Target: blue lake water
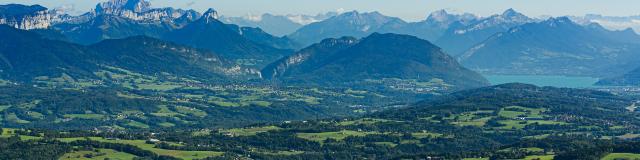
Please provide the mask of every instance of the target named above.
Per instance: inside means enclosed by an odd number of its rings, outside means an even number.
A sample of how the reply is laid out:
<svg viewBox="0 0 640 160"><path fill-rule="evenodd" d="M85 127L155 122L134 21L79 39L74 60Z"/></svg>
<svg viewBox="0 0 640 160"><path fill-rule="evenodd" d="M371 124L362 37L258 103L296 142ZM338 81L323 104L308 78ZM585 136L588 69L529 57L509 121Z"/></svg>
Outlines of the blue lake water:
<svg viewBox="0 0 640 160"><path fill-rule="evenodd" d="M570 88L589 88L596 87L592 84L594 84L599 80L598 78L588 77L563 76L558 76L536 75L483 75L488 79L492 85L495 85L509 83L516 83L514 82L532 84L539 86L567 87Z"/></svg>

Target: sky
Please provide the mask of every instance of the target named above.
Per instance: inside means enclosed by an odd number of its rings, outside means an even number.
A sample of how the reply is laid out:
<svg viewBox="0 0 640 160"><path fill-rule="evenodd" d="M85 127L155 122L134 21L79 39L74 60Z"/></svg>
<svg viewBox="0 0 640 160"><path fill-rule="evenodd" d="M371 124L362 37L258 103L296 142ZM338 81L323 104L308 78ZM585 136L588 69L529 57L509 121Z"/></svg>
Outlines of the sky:
<svg viewBox="0 0 640 160"><path fill-rule="evenodd" d="M508 8L512 8L529 16L535 17L544 16L559 16L574 15L579 16L587 14L599 14L613 16L621 16L640 15L640 0L151 0L153 7L171 7L187 9L194 9L202 12L209 8L214 8L221 14L227 16L242 16L250 14L255 15L264 13L281 14L308 14L313 15L333 11L349 11L353 10L364 11L378 11L386 15L397 17L410 21L418 21L426 18L430 12L441 9L458 12L468 12L483 16L501 13ZM23 4L39 4L49 8L56 8L63 7L68 9L71 14L78 14L86 12L94 8L96 4L106 0L0 0L0 4L18 3Z"/></svg>

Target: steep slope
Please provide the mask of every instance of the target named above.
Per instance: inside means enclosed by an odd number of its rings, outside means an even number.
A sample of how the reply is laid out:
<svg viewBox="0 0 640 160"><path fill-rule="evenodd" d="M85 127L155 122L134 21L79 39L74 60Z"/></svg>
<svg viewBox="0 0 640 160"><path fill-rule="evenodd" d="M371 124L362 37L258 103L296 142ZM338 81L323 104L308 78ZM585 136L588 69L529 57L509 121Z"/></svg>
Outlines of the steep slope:
<svg viewBox="0 0 640 160"><path fill-rule="evenodd" d="M28 82L39 76L60 77L64 74L74 78L91 79L96 78L94 72L110 67L115 67L142 74L149 75L164 73L182 77L190 77L209 80L219 80L231 76L252 76L252 70L238 66L226 60L217 54L206 50L192 48L144 36L138 36L121 39L106 40L90 46L84 46L50 39L41 36L34 32L21 30L2 25L0 31L3 35L0 39L0 78L24 82Z"/></svg>
<svg viewBox="0 0 640 160"><path fill-rule="evenodd" d="M606 78L601 80L596 83L596 85L605 86L640 86L640 68L638 68L633 70L622 75Z"/></svg>
<svg viewBox="0 0 640 160"><path fill-rule="evenodd" d="M299 51L295 54L288 56L270 64L262 70L262 76L266 79L275 79L290 76L295 76L300 74L304 74L309 71L318 68L317 64L327 63L339 52L347 48L357 44L359 40L357 38L349 37L345 37L338 39L334 39L332 38L324 40Z"/></svg>
<svg viewBox="0 0 640 160"><path fill-rule="evenodd" d="M107 39L118 39L142 35L158 38L170 31L174 30L194 21L201 16L199 13L193 10L186 10L170 8L151 8L151 3L145 0L112 0L98 4L94 10L79 16L69 17L63 22L54 24L54 28L64 34L71 41L75 43L86 44L92 44Z"/></svg>
<svg viewBox="0 0 640 160"><path fill-rule="evenodd" d="M287 37L277 37L268 33L267 33L260 28L246 27L240 27L236 25L230 24L229 23L228 27L244 37L259 44L269 46L274 48L283 49L298 49L305 46L298 43Z"/></svg>
<svg viewBox="0 0 640 160"><path fill-rule="evenodd" d="M139 73L150 75L156 74L164 72L174 74L180 76L191 76L204 79L221 78L226 74L227 68L231 68L234 64L223 59L214 53L204 50L192 48L144 36L136 36L123 39L118 39L106 40L90 46L90 48L100 54L100 60L103 65L115 66Z"/></svg>
<svg viewBox="0 0 640 160"><path fill-rule="evenodd" d="M175 28L171 23L157 22L141 23L131 19L114 15L104 14L105 15L100 15L93 18L87 22L78 24L68 23L59 24L54 27L56 30L60 30L71 42L83 44L93 44L106 39L118 39L143 35L154 37L159 37Z"/></svg>
<svg viewBox="0 0 640 160"><path fill-rule="evenodd" d="M261 67L284 56L289 54L292 51L286 50L278 49L265 45L259 44L247 39L235 31L230 28L225 24L217 20L218 16L216 10L210 9L198 20L189 24L184 27L166 34L163 39L182 44L189 45L194 47L208 49L220 54L225 58L233 60L241 60L245 62L244 65L251 65Z"/></svg>
<svg viewBox="0 0 640 160"><path fill-rule="evenodd" d="M350 36L359 38L367 36L372 33L384 30L391 30L390 28L401 26L404 26L405 22L398 18L389 17L383 15L378 12L360 13L356 11L348 12L319 22L312 23L301 28L294 33L288 36L304 45L308 45L319 42L324 39L329 38L338 38L344 36Z"/></svg>
<svg viewBox="0 0 640 160"><path fill-rule="evenodd" d="M475 22L468 25L461 25L458 27L452 27L440 38L434 42L436 44L444 49L446 53L456 56L468 49L494 35L494 34L506 31L513 27L527 23L533 22L534 20L512 9L509 9L499 15L494 15Z"/></svg>
<svg viewBox="0 0 640 160"><path fill-rule="evenodd" d="M578 25L567 18L552 18L543 22L527 24L513 28L506 32L498 34L472 48L459 57L461 63L469 68L489 73L508 74L539 74L562 75L603 76L617 73L622 74L625 69L624 67L613 68L609 67L619 64L625 64L638 58L640 50L640 37L630 30L624 31L609 31L596 24L585 26Z"/></svg>
<svg viewBox="0 0 640 160"><path fill-rule="evenodd" d="M263 70L263 77L270 78L296 83L339 84L362 81L366 79L398 78L405 79L416 79L424 81L429 81L433 79L442 79L445 83L453 85L457 88L475 87L489 84L482 76L461 66L451 57L442 52L440 48L424 40L411 36L392 34L381 34L375 33L357 42L352 38L330 39L302 50L298 53L272 64Z"/></svg>
<svg viewBox="0 0 640 160"><path fill-rule="evenodd" d="M0 68L3 79L7 79L21 81L28 81L39 76L51 76L58 77L63 73L75 76L91 76L91 70L97 67L95 58L96 54L92 51L87 49L83 46L59 41L45 39L37 34L4 25L0 25L0 55Z"/></svg>

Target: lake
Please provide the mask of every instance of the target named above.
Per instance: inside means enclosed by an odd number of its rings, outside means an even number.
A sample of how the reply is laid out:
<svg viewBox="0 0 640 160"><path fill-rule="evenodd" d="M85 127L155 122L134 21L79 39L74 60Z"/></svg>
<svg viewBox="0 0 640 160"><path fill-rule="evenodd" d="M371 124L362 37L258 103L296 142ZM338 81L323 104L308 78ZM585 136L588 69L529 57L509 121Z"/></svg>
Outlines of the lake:
<svg viewBox="0 0 640 160"><path fill-rule="evenodd" d="M514 82L532 84L539 86L567 87L570 88L591 88L596 86L592 85L599 80L598 78L588 77L564 76L559 76L537 75L483 75L488 79L492 85L495 85L509 83L516 83Z"/></svg>

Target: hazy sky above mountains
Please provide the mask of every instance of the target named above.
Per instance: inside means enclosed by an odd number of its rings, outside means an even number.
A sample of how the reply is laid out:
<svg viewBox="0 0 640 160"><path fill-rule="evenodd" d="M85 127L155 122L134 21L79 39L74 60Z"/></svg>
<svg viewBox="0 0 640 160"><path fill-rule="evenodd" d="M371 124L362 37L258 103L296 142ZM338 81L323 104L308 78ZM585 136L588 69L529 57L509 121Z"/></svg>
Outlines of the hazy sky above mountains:
<svg viewBox="0 0 640 160"><path fill-rule="evenodd" d="M220 14L228 16L241 16L249 14L255 15L264 13L285 14L314 14L340 10L348 11L352 10L365 11L379 11L384 14L402 18L411 21L424 20L429 13L439 9L446 9L461 12L468 12L484 16L500 13L509 8L513 8L520 12L532 17L547 15L555 16L576 15L582 15L591 13L616 16L640 15L640 0L151 0L154 7L161 7L192 8L201 12L209 8L217 9ZM72 8L71 13L76 14L82 13L94 8L97 3L106 0L0 0L0 4L16 3L25 4L40 4L49 8L65 7Z"/></svg>

